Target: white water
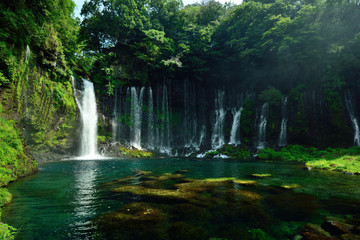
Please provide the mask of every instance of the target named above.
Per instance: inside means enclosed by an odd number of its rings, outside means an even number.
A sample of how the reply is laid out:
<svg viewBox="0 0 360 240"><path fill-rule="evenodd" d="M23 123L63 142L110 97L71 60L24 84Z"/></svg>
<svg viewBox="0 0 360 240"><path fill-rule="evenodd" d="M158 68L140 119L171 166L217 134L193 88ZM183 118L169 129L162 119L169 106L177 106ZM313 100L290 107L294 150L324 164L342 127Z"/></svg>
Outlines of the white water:
<svg viewBox="0 0 360 240"><path fill-rule="evenodd" d="M76 101L80 110L81 123L82 127L81 133L81 137L80 158L87 159L94 159L101 158L98 153L97 142L97 126L98 116L96 106L96 101L93 83L87 80L83 79L83 84L84 90L79 94L75 94ZM76 95L81 95L80 97Z"/></svg>
<svg viewBox="0 0 360 240"><path fill-rule="evenodd" d="M224 123L226 112L224 108L224 91L218 90L217 95L215 99L215 120L211 141L212 148L215 149L221 148L225 143L224 132Z"/></svg>
<svg viewBox="0 0 360 240"><path fill-rule="evenodd" d="M287 106L288 98L286 97L282 99L282 116L281 129L279 139L279 146L283 146L287 145L287 120L288 122L287 115Z"/></svg>
<svg viewBox="0 0 360 240"><path fill-rule="evenodd" d="M266 144L266 131L268 112L268 103L264 103L261 108L260 117L258 124L258 138L257 149L261 149L265 148Z"/></svg>
<svg viewBox="0 0 360 240"><path fill-rule="evenodd" d="M118 95L116 89L115 91L115 97L114 104L113 117L111 121L112 129L112 141L115 142L117 141L117 134L118 124L117 122L119 117L118 114L117 105L118 107L117 101L118 103Z"/></svg>
<svg viewBox="0 0 360 240"><path fill-rule="evenodd" d="M137 92L137 91L135 87L131 87L131 119L130 140L131 138L130 144L134 147L138 149L142 149L141 146L141 135L142 115L142 109L143 99L144 87L142 87L140 91L139 98Z"/></svg>
<svg viewBox="0 0 360 240"><path fill-rule="evenodd" d="M360 146L360 132L359 128L358 121L355 115L353 103L351 99L351 95L349 91L348 90L345 94L345 104L347 109L353 126L354 132L354 145L356 146Z"/></svg>
<svg viewBox="0 0 360 240"><path fill-rule="evenodd" d="M231 131L230 140L229 144L232 144L237 145L241 144L240 135L238 132L239 132L240 123L241 113L243 109L242 107L238 109L237 108L233 108L232 111L233 117L233 121Z"/></svg>
<svg viewBox="0 0 360 240"><path fill-rule="evenodd" d="M25 60L28 60L29 59L31 55L31 51L29 45L26 46L25 55Z"/></svg>
<svg viewBox="0 0 360 240"><path fill-rule="evenodd" d="M148 106L148 129L147 134L148 146L150 149L154 149L154 140L155 142L154 135L154 115L153 98L153 94L152 89L153 88L149 87Z"/></svg>
<svg viewBox="0 0 360 240"><path fill-rule="evenodd" d="M161 106L162 112L162 125L160 131L160 149L159 147L160 152L169 154L171 153L170 142L170 114L169 109L168 94L166 85L164 85L162 89L163 90L162 97L162 102Z"/></svg>

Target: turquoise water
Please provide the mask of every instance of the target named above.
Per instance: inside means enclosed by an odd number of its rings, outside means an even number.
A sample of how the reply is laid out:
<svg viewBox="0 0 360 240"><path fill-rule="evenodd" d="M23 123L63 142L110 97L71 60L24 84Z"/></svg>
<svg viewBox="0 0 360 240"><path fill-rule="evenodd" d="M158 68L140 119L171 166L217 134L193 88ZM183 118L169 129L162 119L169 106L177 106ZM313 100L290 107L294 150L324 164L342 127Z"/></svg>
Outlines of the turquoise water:
<svg viewBox="0 0 360 240"><path fill-rule="evenodd" d="M341 216L359 214L360 192L358 185L360 176L324 171L310 171L304 170L301 164L285 162L241 162L230 160L199 160L168 158L161 159L119 159L97 160L72 160L44 163L39 166L39 173L10 184L8 189L13 195L13 202L4 210L3 221L19 229L17 239L136 239L136 237L125 236L115 232L110 234L105 231L111 231L102 226L103 222L96 219L117 210L122 206L134 202L144 202L152 204L157 208L169 214L162 227L169 229L173 229L181 223L187 226L196 226L204 232L201 238L208 239L214 237L231 239L256 239L256 231L263 232L274 239L290 239L301 230L301 226L309 222L321 223L324 216L332 215ZM261 196L261 200L257 201L256 208L246 209L237 209L240 203L221 195L225 187L221 186L216 190L201 193L202 197L207 196L211 199L216 199L217 203L208 207L201 205L195 205L205 211L207 222L191 220L179 217L173 207L177 206L178 202L172 203L150 199L134 194L127 194L111 191L114 186L106 183L128 176L134 176L134 171L151 171L158 175L186 169L185 177L199 179L207 178L234 177L241 179L252 179L250 175L254 173L270 173L272 177L259 179L256 186L231 186L229 187L253 192ZM284 190L278 187L284 184L299 184L299 188L292 190ZM265 223L262 219L252 222L252 219L263 218L255 215L260 211L271 220ZM177 239L167 230L161 230L163 239ZM142 185L141 179L130 180L126 185ZM146 239L158 239L155 235ZM251 217L244 218L244 212ZM150 224L149 228L155 227ZM222 199L220 204L218 199Z"/></svg>

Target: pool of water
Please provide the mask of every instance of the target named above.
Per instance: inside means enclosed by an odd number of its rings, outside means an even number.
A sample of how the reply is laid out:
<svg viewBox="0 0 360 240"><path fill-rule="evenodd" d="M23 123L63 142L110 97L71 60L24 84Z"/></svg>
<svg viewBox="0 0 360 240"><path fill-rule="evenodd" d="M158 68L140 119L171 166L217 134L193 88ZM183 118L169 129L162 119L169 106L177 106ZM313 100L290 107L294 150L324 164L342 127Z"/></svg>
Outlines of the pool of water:
<svg viewBox="0 0 360 240"><path fill-rule="evenodd" d="M172 158L160 159L118 159L96 160L68 160L40 164L38 173L10 184L8 188L13 195L13 201L4 211L2 220L18 229L17 239L141 239L187 239L189 234L198 239L260 239L259 236L264 236L268 239L292 239L306 223L321 223L324 217L331 215L340 216L359 215L360 191L358 185L360 176L324 171L306 171L301 164L288 162L260 162L254 161L244 162L222 159L205 160ZM234 176L238 179L256 180L257 184L252 186L230 183L204 187L197 189L190 189L191 197L162 198L134 192L113 191L122 186L136 186L142 189L153 188L165 189L175 194L179 183L187 183L193 179L217 178ZM167 178L165 173L171 173L185 169L180 177ZM269 173L271 177L253 179L251 174ZM138 171L152 171L151 176L147 178L141 177ZM297 189L284 189L279 186L297 184ZM156 217L143 219L139 214L140 209L142 214ZM240 193L248 197L233 197ZM159 187L159 179L166 179L160 181L163 187ZM132 209L138 209L134 213L131 217Z"/></svg>

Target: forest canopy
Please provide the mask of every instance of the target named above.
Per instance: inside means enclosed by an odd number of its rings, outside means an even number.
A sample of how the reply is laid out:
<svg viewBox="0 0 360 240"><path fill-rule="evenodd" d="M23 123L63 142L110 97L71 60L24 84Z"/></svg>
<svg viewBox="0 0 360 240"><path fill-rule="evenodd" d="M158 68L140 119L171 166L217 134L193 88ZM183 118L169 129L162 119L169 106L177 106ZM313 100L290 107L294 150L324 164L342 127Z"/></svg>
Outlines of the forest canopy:
<svg viewBox="0 0 360 240"><path fill-rule="evenodd" d="M211 0L184 6L181 0L90 0L85 2L81 12L83 20L75 19L73 13L75 5L72 0L17 0L0 2L0 30L1 78L4 83L11 78L11 61L5 60L17 55L18 48L23 50L28 46L38 55L38 61L53 72L55 79L68 78L72 73L91 78L99 87L107 85L109 95L114 87L125 84L136 85L165 78L179 79L185 77L198 81L205 81L213 85L222 84L235 85L259 92L272 87L286 93L301 86L308 88L324 87L326 91L331 92L356 85L359 77L360 55L360 7L358 1L321 1L269 0L264 1L248 0L239 5L228 3L224 4Z"/></svg>
<svg viewBox="0 0 360 240"><path fill-rule="evenodd" d="M90 74L96 75L95 80L99 84L105 80L104 84L108 84L109 78L105 78L104 66L123 65L123 72L112 71L111 84L118 85L131 81L135 84L180 74L196 80L207 81L217 85L219 81L246 87L258 91L273 87L285 92L302 84L308 87L324 86L333 90L355 84L359 76L359 60L360 12L358 1L297 1L291 0L261 1L249 0L239 5L223 4L212 0L185 6L179 0L154 0L128 1L92 0L85 3L82 12L84 19L81 24L81 38L86 44L85 50L91 55L101 56Z"/></svg>

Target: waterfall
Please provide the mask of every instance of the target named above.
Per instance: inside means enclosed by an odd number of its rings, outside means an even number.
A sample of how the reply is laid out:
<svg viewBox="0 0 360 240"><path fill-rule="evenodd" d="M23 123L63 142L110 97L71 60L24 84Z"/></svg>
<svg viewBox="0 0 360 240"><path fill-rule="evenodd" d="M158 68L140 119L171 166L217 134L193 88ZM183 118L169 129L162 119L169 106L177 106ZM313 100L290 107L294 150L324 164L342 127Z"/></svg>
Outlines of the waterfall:
<svg viewBox="0 0 360 240"><path fill-rule="evenodd" d="M162 97L161 112L162 112L161 116L160 137L160 152L166 153L170 154L171 151L170 146L170 118L169 105L167 89L166 85L164 85L162 89Z"/></svg>
<svg viewBox="0 0 360 240"><path fill-rule="evenodd" d="M112 129L112 138L113 142L116 142L117 140L118 121L119 116L118 113L118 97L117 90L115 90L114 108L113 113L113 117L111 121Z"/></svg>
<svg viewBox="0 0 360 240"><path fill-rule="evenodd" d="M351 97L350 91L347 91L345 94L345 104L347 109L353 126L354 132L354 145L356 146L360 146L360 133L359 128L358 121L355 115L353 103Z"/></svg>
<svg viewBox="0 0 360 240"><path fill-rule="evenodd" d="M238 134L239 130L240 124L241 113L243 109L241 106L239 109L235 108L232 109L233 119L233 121L231 131L230 140L229 144L232 144L237 145L241 144L240 136L239 135L241 134Z"/></svg>
<svg viewBox="0 0 360 240"><path fill-rule="evenodd" d="M262 149L265 147L266 143L266 130L268 114L268 103L264 103L261 108L260 114L260 118L258 118L258 138L257 149Z"/></svg>
<svg viewBox="0 0 360 240"><path fill-rule="evenodd" d="M80 157L87 159L99 158L97 146L97 124L98 116L96 106L96 101L93 83L87 80L83 79L83 89L80 94L75 94L75 98L77 103L80 110L80 114L82 127L81 134L81 142Z"/></svg>
<svg viewBox="0 0 360 240"><path fill-rule="evenodd" d="M224 108L224 91L218 90L217 95L215 99L215 120L211 141L212 148L215 149L221 148L225 143L224 132L224 123L226 112Z"/></svg>
<svg viewBox="0 0 360 240"><path fill-rule="evenodd" d="M141 149L141 135L142 115L142 109L143 99L144 87L141 88L139 96L138 97L137 91L135 87L131 87L131 118L130 139L130 145L131 145L136 148Z"/></svg>
<svg viewBox="0 0 360 240"><path fill-rule="evenodd" d="M183 130L184 146L189 149L187 150L194 151L194 150L198 151L201 144L202 139L198 132L198 122L199 120L197 116L197 108L196 110L197 101L196 103L197 98L195 89L195 85L190 81L184 81L184 111Z"/></svg>
<svg viewBox="0 0 360 240"><path fill-rule="evenodd" d="M282 100L282 114L281 129L279 139L279 146L283 146L287 145L287 120L288 122L287 115L287 106L288 98L286 97L285 96Z"/></svg>
<svg viewBox="0 0 360 240"><path fill-rule="evenodd" d="M29 45L26 46L25 55L25 59L26 61L30 58L31 52Z"/></svg>
<svg viewBox="0 0 360 240"><path fill-rule="evenodd" d="M148 106L148 129L147 134L148 146L150 149L154 149L154 115L153 98L153 94L152 89L153 88L149 87Z"/></svg>

